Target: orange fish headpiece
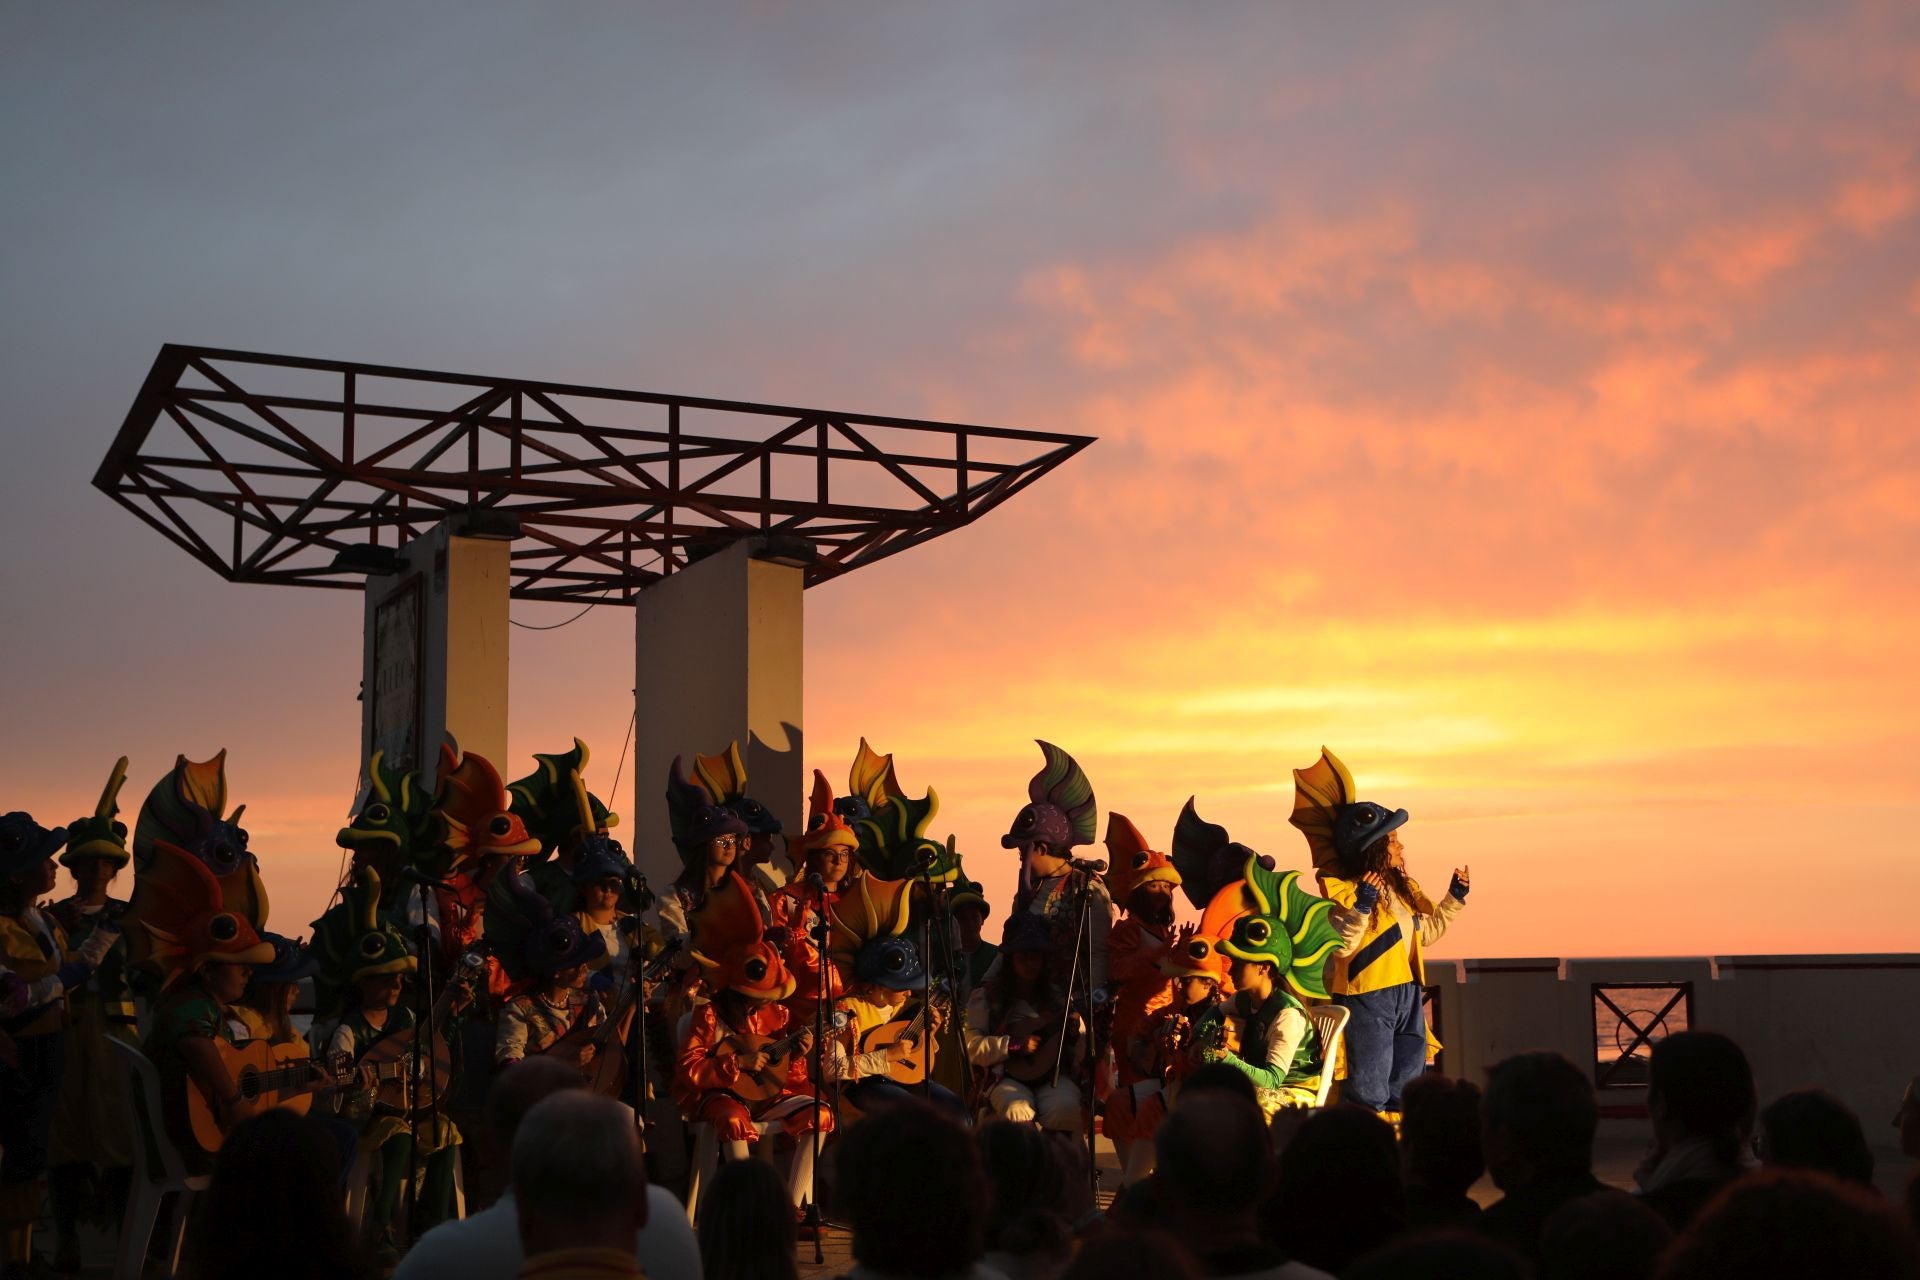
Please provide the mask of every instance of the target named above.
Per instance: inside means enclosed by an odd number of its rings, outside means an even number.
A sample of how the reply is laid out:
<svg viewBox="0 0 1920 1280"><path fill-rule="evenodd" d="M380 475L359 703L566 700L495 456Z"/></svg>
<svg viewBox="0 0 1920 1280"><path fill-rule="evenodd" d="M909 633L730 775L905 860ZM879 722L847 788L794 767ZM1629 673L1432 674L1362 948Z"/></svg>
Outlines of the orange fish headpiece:
<svg viewBox="0 0 1920 1280"><path fill-rule="evenodd" d="M1211 978L1220 983L1223 991L1231 991L1230 975L1232 957L1220 950L1218 943L1232 936L1236 922L1256 909L1244 879L1236 879L1221 887L1206 906L1198 925L1182 930L1161 966L1162 973L1175 978L1200 977Z"/></svg>
<svg viewBox="0 0 1920 1280"><path fill-rule="evenodd" d="M1106 875L1109 891L1114 903L1124 910L1135 891L1149 882L1163 882L1175 887L1181 883L1181 876L1166 853L1150 849L1137 827L1125 815L1110 811L1105 843L1109 852L1109 869Z"/></svg>
<svg viewBox="0 0 1920 1280"><path fill-rule="evenodd" d="M487 759L473 753L458 754L451 745L443 743L434 813L441 821L441 843L449 856L444 870L451 872L489 858L524 857L541 851L539 841L529 835L521 818L511 810L511 798L496 769Z"/></svg>
<svg viewBox="0 0 1920 1280"><path fill-rule="evenodd" d="M806 832L790 840L789 851L795 863L803 872L818 869L812 864L817 855L826 848L841 847L851 854L858 848L858 838L852 826L836 808L832 789L823 773L816 768L810 797Z"/></svg>
<svg viewBox="0 0 1920 1280"><path fill-rule="evenodd" d="M729 872L727 879L710 891L704 903L691 915L692 955L702 968L705 981L712 991L730 990L754 999L776 1001L792 996L797 984L776 947L765 939L765 922L750 887L738 872Z"/></svg>
<svg viewBox="0 0 1920 1280"><path fill-rule="evenodd" d="M238 806L223 818L227 799L224 749L205 762L192 762L180 754L173 769L155 784L143 804L136 821L132 849L136 876L143 875L155 860L154 847L164 841L200 859L220 882L228 907L243 914L256 929L265 925L269 907L256 856L248 849L249 835L239 823L246 806Z"/></svg>
<svg viewBox="0 0 1920 1280"><path fill-rule="evenodd" d="M148 957L164 973L164 986L169 988L210 963L267 964L276 959L273 945L262 940L252 924L241 914L227 908L220 882L202 860L163 840L153 846L153 861L141 876L144 900L127 913L128 926L142 928L151 941Z"/></svg>

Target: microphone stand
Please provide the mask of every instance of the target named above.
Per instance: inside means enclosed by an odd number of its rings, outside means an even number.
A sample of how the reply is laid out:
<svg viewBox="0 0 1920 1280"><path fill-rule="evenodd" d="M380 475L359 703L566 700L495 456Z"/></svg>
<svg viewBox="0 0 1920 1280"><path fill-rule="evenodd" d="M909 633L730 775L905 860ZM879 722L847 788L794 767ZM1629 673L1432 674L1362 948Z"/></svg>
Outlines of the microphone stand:
<svg viewBox="0 0 1920 1280"><path fill-rule="evenodd" d="M1080 982L1083 954L1085 963L1084 1002L1088 1042L1086 1059L1088 1066L1084 1099L1084 1113L1088 1118L1087 1131L1090 1183L1096 1195L1098 1186L1097 1141L1094 1125L1091 1121L1094 1104L1094 1042L1092 984L1093 941L1089 913L1091 901L1091 872L1075 868L1069 859L1066 874L1072 875L1077 869L1082 877L1078 890L1077 916L1073 947L1073 959L1063 1005L1060 1039L1051 1083L1058 1084L1064 1065L1067 1034L1074 1011L1074 993Z"/></svg>
<svg viewBox="0 0 1920 1280"><path fill-rule="evenodd" d="M815 948L816 973L815 1030L813 1050L816 1093L816 1111L809 1135L813 1160L813 1184L810 1188L804 1219L813 1234L814 1264L824 1264L822 1233L824 1224L818 1202L821 1138L818 1107L826 1087L824 1071L826 1005L829 993L827 947L829 936L825 884L823 878L812 883L816 896L816 923L809 929ZM839 1090L837 1085L834 1090L836 1119Z"/></svg>
<svg viewBox="0 0 1920 1280"><path fill-rule="evenodd" d="M405 1201L408 1207L408 1237L418 1237L420 1180L416 1173L424 1164L419 1137L420 1108L413 1093L423 1082L422 1066L423 1048L435 1039L435 1004L432 993L434 944L429 922L430 906L425 882L416 886L421 917L417 930L420 974L415 993L415 1021L409 1086L403 1093L408 1111L408 1129L411 1148L406 1172ZM437 1077L430 1064L424 1078L427 1094L427 1108L431 1116L438 1114Z"/></svg>
<svg viewBox="0 0 1920 1280"><path fill-rule="evenodd" d="M646 1110L650 1089L647 1032L647 1013L646 966L641 957L641 943L644 939L644 928L636 928L629 945L632 949L629 959L632 983L633 1017L626 1047L633 1084L633 1105L636 1127L644 1156L648 1147L648 1128ZM643 875L636 870L631 875L628 885L636 906L645 898L651 897ZM638 926L641 918L637 910L632 917Z"/></svg>

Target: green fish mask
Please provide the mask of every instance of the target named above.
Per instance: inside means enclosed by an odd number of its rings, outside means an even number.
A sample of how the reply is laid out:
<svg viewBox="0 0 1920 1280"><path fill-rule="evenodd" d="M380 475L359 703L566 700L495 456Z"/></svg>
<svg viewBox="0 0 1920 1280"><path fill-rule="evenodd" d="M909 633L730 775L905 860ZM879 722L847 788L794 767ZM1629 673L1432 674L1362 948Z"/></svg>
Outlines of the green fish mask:
<svg viewBox="0 0 1920 1280"><path fill-rule="evenodd" d="M1299 888L1299 871L1278 872L1265 867L1253 856L1246 863L1244 889L1250 911L1236 920L1230 935L1216 943L1216 950L1234 959L1273 963L1279 979L1303 998L1328 999L1325 977L1326 962L1341 941L1329 918L1334 903Z"/></svg>

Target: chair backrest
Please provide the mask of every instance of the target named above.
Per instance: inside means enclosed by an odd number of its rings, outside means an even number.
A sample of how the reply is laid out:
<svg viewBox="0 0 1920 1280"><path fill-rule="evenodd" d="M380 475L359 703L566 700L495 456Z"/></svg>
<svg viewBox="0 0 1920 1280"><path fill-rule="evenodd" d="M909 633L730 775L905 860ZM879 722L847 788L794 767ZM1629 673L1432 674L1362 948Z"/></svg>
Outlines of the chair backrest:
<svg viewBox="0 0 1920 1280"><path fill-rule="evenodd" d="M1343 1048L1344 1030L1350 1016L1350 1010L1343 1005L1329 1003L1311 1006L1308 1013L1323 1047L1321 1081L1315 1105L1321 1107L1327 1105Z"/></svg>
<svg viewBox="0 0 1920 1280"><path fill-rule="evenodd" d="M136 1155L140 1165L135 1174L169 1186L184 1185L187 1178L183 1157L165 1132L159 1075L156 1066L139 1047L110 1035L106 1041L121 1057L141 1131Z"/></svg>

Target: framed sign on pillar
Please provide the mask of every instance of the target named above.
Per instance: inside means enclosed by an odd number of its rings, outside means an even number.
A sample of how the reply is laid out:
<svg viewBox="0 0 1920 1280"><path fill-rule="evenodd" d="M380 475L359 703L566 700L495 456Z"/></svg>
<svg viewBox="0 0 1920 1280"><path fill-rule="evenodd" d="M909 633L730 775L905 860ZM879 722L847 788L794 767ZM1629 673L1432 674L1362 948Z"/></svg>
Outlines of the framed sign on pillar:
<svg viewBox="0 0 1920 1280"><path fill-rule="evenodd" d="M423 630L422 576L410 573L373 609L371 681L368 693L367 723L369 727L368 753L381 750L389 767L409 771L421 768L424 712L421 673Z"/></svg>

